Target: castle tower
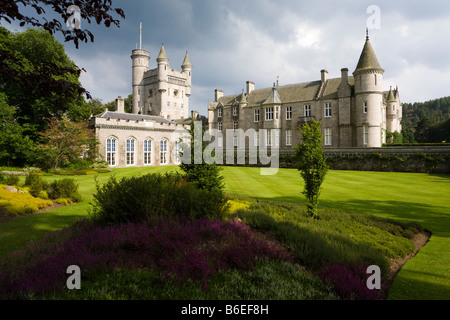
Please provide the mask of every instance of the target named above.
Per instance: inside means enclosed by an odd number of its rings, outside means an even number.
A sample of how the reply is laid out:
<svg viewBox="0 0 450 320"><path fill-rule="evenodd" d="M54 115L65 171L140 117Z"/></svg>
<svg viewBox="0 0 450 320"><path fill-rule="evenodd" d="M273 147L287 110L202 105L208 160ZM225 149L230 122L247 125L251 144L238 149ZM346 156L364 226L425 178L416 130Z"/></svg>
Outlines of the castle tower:
<svg viewBox="0 0 450 320"><path fill-rule="evenodd" d="M356 103L355 107L356 133L356 147L381 147L382 134L381 130L382 118L383 94L382 88L384 71L380 65L370 42L367 31L366 41L358 63L356 69L353 73L355 80L355 87Z"/></svg>
<svg viewBox="0 0 450 320"><path fill-rule="evenodd" d="M137 114L143 108L144 104L144 74L148 71L149 65L150 56L149 51L142 49L136 49L132 51L131 60L132 58L132 80L133 98L132 113Z"/></svg>

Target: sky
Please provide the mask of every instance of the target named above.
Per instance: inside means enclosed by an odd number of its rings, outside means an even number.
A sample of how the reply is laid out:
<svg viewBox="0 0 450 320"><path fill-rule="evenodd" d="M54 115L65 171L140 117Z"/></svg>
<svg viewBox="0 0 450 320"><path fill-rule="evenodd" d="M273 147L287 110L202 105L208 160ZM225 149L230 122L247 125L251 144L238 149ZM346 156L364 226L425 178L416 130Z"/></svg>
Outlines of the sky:
<svg viewBox="0 0 450 320"><path fill-rule="evenodd" d="M95 36L93 43L81 43L78 50L72 43L65 43L60 35L55 37L65 46L67 55L79 66L87 71L81 75L81 83L92 95L106 103L120 96L125 97L131 93L131 51L139 46L139 25L142 21L142 47L150 52L150 69L156 68L156 58L163 42L172 69L180 70L186 51L193 66L192 75L192 94L190 100L190 110L197 110L203 115L207 115L208 100L213 101L215 88L224 90L224 95L240 94L246 87L246 81L254 81L256 89L271 87L277 80L280 86L289 84L320 80L320 70L327 69L330 78L340 77L340 70L347 67L351 74L355 69L364 44L368 27L371 43L384 71L383 90L398 86L402 103L421 102L450 95L450 0L397 0L393 1L375 0L306 1L288 0L112 0L113 7L124 9L125 19L115 15L120 21L120 27L107 28L81 20L81 28L90 30ZM11 30L23 31L16 22L8 26L3 20L1 24Z"/></svg>

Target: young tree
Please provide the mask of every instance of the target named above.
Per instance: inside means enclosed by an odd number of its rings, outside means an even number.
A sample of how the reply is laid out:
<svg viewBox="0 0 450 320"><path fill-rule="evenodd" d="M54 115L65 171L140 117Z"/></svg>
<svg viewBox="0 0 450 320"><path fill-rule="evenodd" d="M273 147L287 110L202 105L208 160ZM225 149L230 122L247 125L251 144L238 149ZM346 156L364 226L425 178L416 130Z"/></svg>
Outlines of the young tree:
<svg viewBox="0 0 450 320"><path fill-rule="evenodd" d="M304 189L303 194L305 195L307 202L307 211L310 216L314 218L318 218L318 201L323 181L328 170L328 166L325 158L323 154L323 139L320 127L321 123L313 119L312 124L306 123L300 128L299 127L302 137L302 143L295 147L297 160L298 158L298 169L304 181Z"/></svg>
<svg viewBox="0 0 450 320"><path fill-rule="evenodd" d="M48 129L41 134L42 137L46 142L39 146L45 159L41 159L46 161L49 167L55 168L67 165L71 162L84 156L92 158L95 158L95 152L96 142L93 131L88 128L87 123L83 122L71 122L68 118L64 118L61 120L52 119L48 121Z"/></svg>
<svg viewBox="0 0 450 320"><path fill-rule="evenodd" d="M214 163L210 164L206 163L203 158L203 152L208 144L203 139L203 137L205 132L202 123L199 121L194 121L190 129L190 145L183 145L183 149L190 148L190 161L185 161L188 159L184 159L180 166L181 169L184 173L187 181L194 184L199 189L205 189L210 191L214 190L223 192L224 184L224 178L220 175L221 167ZM201 141L194 141L197 139L201 139ZM183 152L180 157L183 158Z"/></svg>

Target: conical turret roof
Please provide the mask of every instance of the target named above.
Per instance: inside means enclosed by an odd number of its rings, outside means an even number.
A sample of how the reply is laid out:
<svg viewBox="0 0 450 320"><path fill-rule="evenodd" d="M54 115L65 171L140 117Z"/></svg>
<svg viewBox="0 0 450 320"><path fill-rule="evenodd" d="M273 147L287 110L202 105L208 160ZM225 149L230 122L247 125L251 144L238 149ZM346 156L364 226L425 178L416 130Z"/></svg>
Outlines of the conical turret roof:
<svg viewBox="0 0 450 320"><path fill-rule="evenodd" d="M189 58L187 51L183 62L182 67L192 67L192 65Z"/></svg>
<svg viewBox="0 0 450 320"><path fill-rule="evenodd" d="M396 99L392 90L392 87L391 87L387 98L387 102L396 102Z"/></svg>
<svg viewBox="0 0 450 320"><path fill-rule="evenodd" d="M157 60L165 59L168 60L168 58L165 51L164 45L162 44L160 52L157 58Z"/></svg>
<svg viewBox="0 0 450 320"><path fill-rule="evenodd" d="M358 63L356 69L354 73L361 72L359 71L373 70L377 70L383 72L385 71L381 68L381 67L374 51L369 39L368 35L367 35L365 44Z"/></svg>

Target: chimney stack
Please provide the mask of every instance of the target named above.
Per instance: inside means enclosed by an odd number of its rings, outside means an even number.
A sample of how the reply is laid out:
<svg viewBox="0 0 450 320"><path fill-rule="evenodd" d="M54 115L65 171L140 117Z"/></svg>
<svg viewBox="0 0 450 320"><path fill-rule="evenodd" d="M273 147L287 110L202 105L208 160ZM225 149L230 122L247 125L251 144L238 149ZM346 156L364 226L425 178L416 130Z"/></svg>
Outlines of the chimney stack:
<svg viewBox="0 0 450 320"><path fill-rule="evenodd" d="M247 95L251 95L250 94L255 88L255 83L250 81L248 81L246 82L247 88Z"/></svg>
<svg viewBox="0 0 450 320"><path fill-rule="evenodd" d="M215 102L217 102L222 96L223 98L223 90L215 89Z"/></svg>
<svg viewBox="0 0 450 320"><path fill-rule="evenodd" d="M321 79L322 83L323 83L327 82L328 78L328 71L323 69L322 71L321 69Z"/></svg>
<svg viewBox="0 0 450 320"><path fill-rule="evenodd" d="M118 112L123 113L125 112L124 107L124 100L120 95L115 101L115 111Z"/></svg>
<svg viewBox="0 0 450 320"><path fill-rule="evenodd" d="M342 68L341 71L341 83L348 84L348 68Z"/></svg>

